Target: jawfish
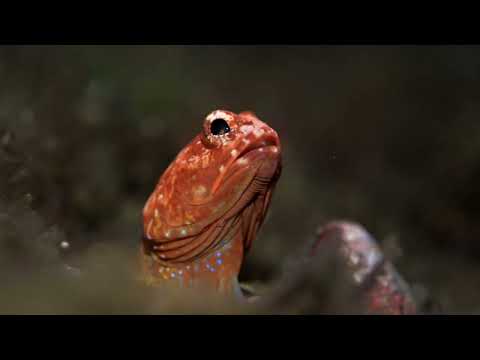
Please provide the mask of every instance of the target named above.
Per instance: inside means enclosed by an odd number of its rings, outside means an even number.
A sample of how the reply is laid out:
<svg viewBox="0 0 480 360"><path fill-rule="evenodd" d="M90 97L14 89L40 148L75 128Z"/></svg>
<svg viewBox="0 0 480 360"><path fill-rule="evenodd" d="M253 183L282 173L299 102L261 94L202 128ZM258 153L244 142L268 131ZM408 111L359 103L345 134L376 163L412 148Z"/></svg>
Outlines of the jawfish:
<svg viewBox="0 0 480 360"><path fill-rule="evenodd" d="M239 295L238 277L244 258L265 218L275 185L281 174L281 148L278 133L251 112L235 113L223 110L215 110L204 119L201 131L189 144L184 147L161 176L154 190L147 200L143 210L143 233L141 251L142 278L149 284L169 283L187 288L207 286L221 293Z"/></svg>

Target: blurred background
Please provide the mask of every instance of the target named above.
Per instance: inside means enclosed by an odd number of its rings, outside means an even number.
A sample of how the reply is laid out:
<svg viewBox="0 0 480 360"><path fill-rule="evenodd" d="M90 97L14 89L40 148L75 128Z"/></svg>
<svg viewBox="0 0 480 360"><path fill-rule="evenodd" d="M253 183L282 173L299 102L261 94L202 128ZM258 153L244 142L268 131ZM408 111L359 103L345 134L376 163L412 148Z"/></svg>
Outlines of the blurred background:
<svg viewBox="0 0 480 360"><path fill-rule="evenodd" d="M237 112L252 110L279 133L283 147L284 168L266 222L256 240L241 275L242 281L263 286L276 280L287 261L313 237L318 226L336 218L359 222L374 235L424 307L442 313L480 313L480 194L475 185L480 181L480 47L458 46L5 46L0 47L0 289L0 312L43 313L98 312L170 312L168 301L161 310L144 307L141 294L124 300L125 287L115 274L119 256L110 263L112 249L125 249L135 254L141 233L141 210L159 177L180 150L200 131L203 117L218 107ZM66 263L85 272L102 265L107 278L94 278L74 290L62 280L49 278ZM77 278L70 270L67 279ZM332 276L333 286L341 279Z"/></svg>

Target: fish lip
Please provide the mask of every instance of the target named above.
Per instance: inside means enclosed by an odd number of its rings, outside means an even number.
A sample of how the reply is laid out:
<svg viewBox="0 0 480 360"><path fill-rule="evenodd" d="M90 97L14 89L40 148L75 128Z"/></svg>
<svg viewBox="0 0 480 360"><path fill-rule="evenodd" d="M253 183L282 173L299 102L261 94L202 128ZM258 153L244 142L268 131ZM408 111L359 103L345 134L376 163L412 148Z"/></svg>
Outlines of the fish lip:
<svg viewBox="0 0 480 360"><path fill-rule="evenodd" d="M235 159L235 161L239 160L247 154L253 151L261 148L274 147L276 148L278 153L280 153L280 145L278 140L274 137L268 137L264 140L259 142L253 142L246 146L239 154Z"/></svg>
<svg viewBox="0 0 480 360"><path fill-rule="evenodd" d="M244 164L238 163L242 158L253 151L263 148L274 147L277 149L274 153L280 155L280 144L278 138L272 137L266 137L263 141L253 142L249 143L237 156L231 158L224 170L220 172L219 177L217 178L212 186L212 193L216 192L221 183L235 174L245 168ZM267 153L265 150L265 156ZM277 157L280 159L280 156Z"/></svg>

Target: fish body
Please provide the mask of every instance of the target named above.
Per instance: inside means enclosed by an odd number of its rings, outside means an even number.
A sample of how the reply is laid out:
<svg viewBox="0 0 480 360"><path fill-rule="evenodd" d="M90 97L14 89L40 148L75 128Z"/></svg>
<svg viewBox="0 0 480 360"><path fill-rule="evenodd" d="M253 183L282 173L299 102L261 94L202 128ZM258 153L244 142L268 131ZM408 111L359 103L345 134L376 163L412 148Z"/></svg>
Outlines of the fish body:
<svg viewBox="0 0 480 360"><path fill-rule="evenodd" d="M222 293L239 292L237 278L246 253L249 249L264 219L270 203L273 190L281 172L281 149L278 134L251 112L236 113L217 109L205 118L200 132L177 156L160 178L154 190L148 199L143 210L143 238L141 250L141 260L144 280L151 284L167 283L185 287L211 287Z"/></svg>
<svg viewBox="0 0 480 360"><path fill-rule="evenodd" d="M336 256L346 272L351 277L352 283L359 291L361 298L361 304L366 314L411 315L418 313L418 308L409 286L391 262L386 258L374 237L362 226L356 223L345 221L333 221L320 228L317 233L317 237L310 248L310 258L313 262L318 254L330 250L332 245Z"/></svg>

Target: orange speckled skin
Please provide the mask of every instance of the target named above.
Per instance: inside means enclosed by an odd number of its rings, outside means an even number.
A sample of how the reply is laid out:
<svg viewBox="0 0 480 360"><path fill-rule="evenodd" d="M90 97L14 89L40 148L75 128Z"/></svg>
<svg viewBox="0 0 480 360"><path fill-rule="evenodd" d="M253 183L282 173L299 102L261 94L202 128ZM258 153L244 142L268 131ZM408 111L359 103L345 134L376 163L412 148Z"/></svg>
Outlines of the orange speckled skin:
<svg viewBox="0 0 480 360"><path fill-rule="evenodd" d="M236 113L217 109L204 119L201 132L181 151L163 174L146 203L143 212L143 244L141 254L142 267L145 281L150 284L166 283L177 284L181 287L209 286L223 293L239 292L237 278L246 252L250 247L263 221L271 199L273 189L281 171L281 155L280 142L276 132L250 112ZM212 122L219 119L226 122L229 128L228 132L217 134L212 133Z"/></svg>

